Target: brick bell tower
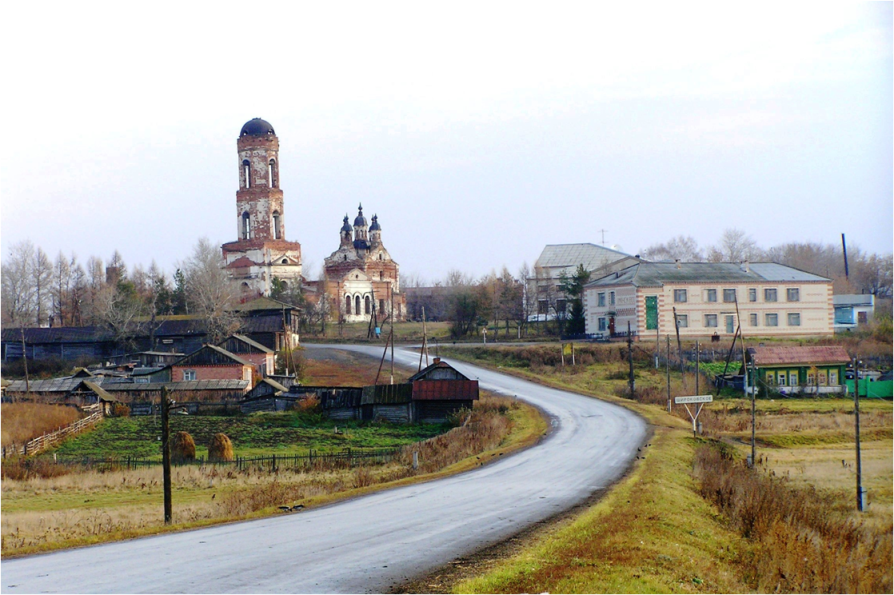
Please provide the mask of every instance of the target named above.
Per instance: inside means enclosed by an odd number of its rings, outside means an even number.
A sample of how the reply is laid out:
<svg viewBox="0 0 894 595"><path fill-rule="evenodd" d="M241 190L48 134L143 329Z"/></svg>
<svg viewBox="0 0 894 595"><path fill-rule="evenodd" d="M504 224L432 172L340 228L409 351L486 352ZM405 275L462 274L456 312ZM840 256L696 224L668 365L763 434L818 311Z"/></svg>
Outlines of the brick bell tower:
<svg viewBox="0 0 894 595"><path fill-rule="evenodd" d="M243 125L237 142L239 185L236 195L236 219L238 240L224 244L222 248L226 268L231 277L240 283L245 299L270 294L274 277L288 285L301 284L301 247L299 243L287 241L285 235L283 194L279 182L279 142L272 126L261 118L254 118Z"/></svg>

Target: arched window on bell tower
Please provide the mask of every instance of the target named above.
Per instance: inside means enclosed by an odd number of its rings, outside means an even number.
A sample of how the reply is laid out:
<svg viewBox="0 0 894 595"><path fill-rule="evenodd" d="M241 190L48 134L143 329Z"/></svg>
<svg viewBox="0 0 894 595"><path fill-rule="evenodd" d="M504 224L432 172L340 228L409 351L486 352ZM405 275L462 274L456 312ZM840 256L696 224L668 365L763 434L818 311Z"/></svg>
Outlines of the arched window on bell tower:
<svg viewBox="0 0 894 595"><path fill-rule="evenodd" d="M276 168L276 163L274 159L270 159L268 166L268 184L270 188L277 188L278 184Z"/></svg>
<svg viewBox="0 0 894 595"><path fill-rule="evenodd" d="M273 239L281 239L281 217L279 211L274 211L272 215L273 223Z"/></svg>
<svg viewBox="0 0 894 595"><path fill-rule="evenodd" d="M355 295L355 312L356 314L360 314L361 310L361 306L360 297L358 294L356 297Z"/></svg>
<svg viewBox="0 0 894 595"><path fill-rule="evenodd" d="M241 240L250 240L250 216L247 211L242 213L241 220Z"/></svg>
<svg viewBox="0 0 894 595"><path fill-rule="evenodd" d="M244 188L249 189L251 186L251 172L250 163L247 159L243 160L242 164L244 180Z"/></svg>
<svg viewBox="0 0 894 595"><path fill-rule="evenodd" d="M345 298L345 310L346 314L350 315L351 313L351 306L352 300L350 295L346 295Z"/></svg>

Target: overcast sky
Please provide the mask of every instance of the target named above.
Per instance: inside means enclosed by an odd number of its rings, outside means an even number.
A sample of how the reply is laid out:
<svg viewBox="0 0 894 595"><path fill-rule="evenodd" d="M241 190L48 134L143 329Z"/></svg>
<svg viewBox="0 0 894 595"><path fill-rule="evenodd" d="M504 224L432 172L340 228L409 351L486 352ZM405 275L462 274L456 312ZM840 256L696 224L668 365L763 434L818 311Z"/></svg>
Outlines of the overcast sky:
<svg viewBox="0 0 894 595"><path fill-rule="evenodd" d="M840 233L867 252L892 251L892 128L892 3L640 3L554 4L426 3L162 3L13 3L4 8L4 120L2 172L2 251L27 238L50 254L109 257L117 248L130 266L154 260L170 274L202 235L218 243L236 240L237 136L244 122L256 116L270 121L279 137L286 238L300 243L313 275L338 244L341 220L362 202L366 216L379 215L385 245L405 272L433 280L456 268L479 276L506 264L514 273L523 262L533 264L545 244L593 242L631 253L679 234L691 235L703 246L715 243L725 228L740 227L764 247L791 241L840 242Z"/></svg>

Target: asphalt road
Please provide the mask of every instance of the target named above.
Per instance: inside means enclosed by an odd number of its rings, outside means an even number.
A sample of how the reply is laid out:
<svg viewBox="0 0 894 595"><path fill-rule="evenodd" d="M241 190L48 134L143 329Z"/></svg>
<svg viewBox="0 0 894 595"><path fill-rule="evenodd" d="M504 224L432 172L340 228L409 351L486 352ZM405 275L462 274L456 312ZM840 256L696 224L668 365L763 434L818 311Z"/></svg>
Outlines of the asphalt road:
<svg viewBox="0 0 894 595"><path fill-rule="evenodd" d="M457 362L456 367L491 391L520 397L549 413L554 431L539 445L470 472L437 481L385 491L319 509L265 519L4 561L0 565L0 589L4 593L74 592L81 593L227 593L231 592L348 593L380 592L510 536L535 523L575 506L622 475L648 432L644 421L626 409ZM397 349L395 362L416 367L418 354ZM381 357L381 348L346 347Z"/></svg>

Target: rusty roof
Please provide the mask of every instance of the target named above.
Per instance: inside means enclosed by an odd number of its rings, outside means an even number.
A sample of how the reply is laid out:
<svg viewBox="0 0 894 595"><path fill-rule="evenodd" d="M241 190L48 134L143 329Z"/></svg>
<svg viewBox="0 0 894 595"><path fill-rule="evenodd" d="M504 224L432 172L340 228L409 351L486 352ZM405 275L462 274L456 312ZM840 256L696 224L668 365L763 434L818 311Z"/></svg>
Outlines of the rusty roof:
<svg viewBox="0 0 894 595"><path fill-rule="evenodd" d="M852 360L843 346L808 346L788 347L775 346L771 347L753 347L746 350L756 366L764 366L794 364L841 364L848 363Z"/></svg>

